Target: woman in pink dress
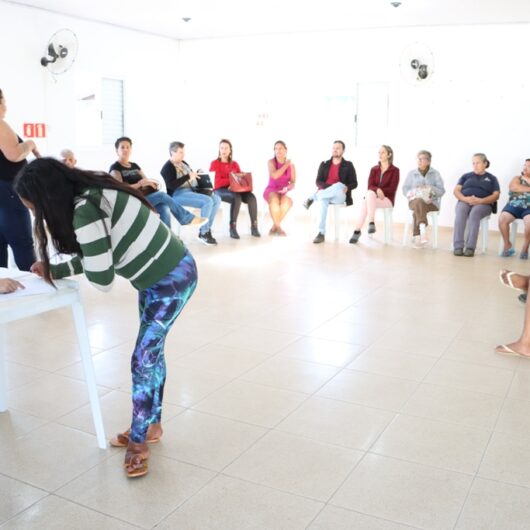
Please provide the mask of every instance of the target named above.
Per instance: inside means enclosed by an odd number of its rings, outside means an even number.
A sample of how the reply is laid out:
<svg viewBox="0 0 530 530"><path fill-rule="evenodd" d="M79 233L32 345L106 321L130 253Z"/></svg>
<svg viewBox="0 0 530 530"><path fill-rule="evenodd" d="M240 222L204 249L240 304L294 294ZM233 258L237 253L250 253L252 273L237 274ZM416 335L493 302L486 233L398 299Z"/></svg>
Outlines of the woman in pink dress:
<svg viewBox="0 0 530 530"><path fill-rule="evenodd" d="M274 145L274 149L275 157L268 161L268 168L270 177L269 182L264 192L264 198L268 203L273 225L269 233L271 235L276 234L282 236L286 235L285 231L281 228L281 222L284 218L292 206L292 200L287 194L290 190L294 188L296 177L296 172L294 164L287 158L287 146L283 141L279 140Z"/></svg>

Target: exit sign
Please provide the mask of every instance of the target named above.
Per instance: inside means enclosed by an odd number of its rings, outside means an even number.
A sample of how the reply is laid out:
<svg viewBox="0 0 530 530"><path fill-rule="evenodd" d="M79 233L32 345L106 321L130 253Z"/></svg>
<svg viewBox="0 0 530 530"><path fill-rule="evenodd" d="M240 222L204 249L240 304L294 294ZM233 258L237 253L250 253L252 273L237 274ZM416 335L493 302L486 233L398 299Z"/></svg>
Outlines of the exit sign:
<svg viewBox="0 0 530 530"><path fill-rule="evenodd" d="M23 133L24 137L29 138L46 138L46 124L42 123L23 123Z"/></svg>

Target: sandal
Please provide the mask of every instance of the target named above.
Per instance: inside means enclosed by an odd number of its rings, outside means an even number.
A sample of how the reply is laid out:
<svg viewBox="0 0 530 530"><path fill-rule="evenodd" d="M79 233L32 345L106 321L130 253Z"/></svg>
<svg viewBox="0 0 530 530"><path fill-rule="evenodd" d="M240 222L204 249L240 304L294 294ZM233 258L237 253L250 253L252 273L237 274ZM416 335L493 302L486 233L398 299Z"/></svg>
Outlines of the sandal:
<svg viewBox="0 0 530 530"><path fill-rule="evenodd" d="M500 281L503 285L522 292L526 292L525 290L514 286L512 280L512 276L519 274L513 271L508 271L504 269L500 271L499 276Z"/></svg>
<svg viewBox="0 0 530 530"><path fill-rule="evenodd" d="M137 452L133 453L128 450L125 457L124 465L128 478L135 478L143 476L148 473L148 455L141 452ZM144 444L135 444L131 442L129 448L136 449L141 449Z"/></svg>
<svg viewBox="0 0 530 530"><path fill-rule="evenodd" d="M114 447L127 447L129 443L130 429L129 429L122 433L119 433L113 438L109 440L110 445ZM149 427L148 432L146 438L146 443L151 444L160 442L161 435L154 437L149 437Z"/></svg>
<svg viewBox="0 0 530 530"><path fill-rule="evenodd" d="M522 260L528 260L529 255L528 252L521 252L519 258Z"/></svg>
<svg viewBox="0 0 530 530"><path fill-rule="evenodd" d="M509 257L513 256L516 252L514 248L512 247L507 250L502 251L500 255L502 257Z"/></svg>
<svg viewBox="0 0 530 530"><path fill-rule="evenodd" d="M506 345L502 344L503 345L499 345L495 348L495 352L502 355L509 356L514 356L518 357L529 358L530 356L528 355L517 352Z"/></svg>

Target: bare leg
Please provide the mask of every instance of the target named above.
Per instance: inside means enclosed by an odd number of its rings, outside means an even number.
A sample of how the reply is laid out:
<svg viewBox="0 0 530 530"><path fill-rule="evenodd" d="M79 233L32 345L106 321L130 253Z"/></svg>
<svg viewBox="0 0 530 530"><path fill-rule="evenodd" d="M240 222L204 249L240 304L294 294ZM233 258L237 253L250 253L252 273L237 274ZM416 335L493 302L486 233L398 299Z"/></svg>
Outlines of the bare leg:
<svg viewBox="0 0 530 530"><path fill-rule="evenodd" d="M530 244L530 215L528 215L523 218L524 226L524 236L525 238L524 243L521 249L521 253L528 253L528 251Z"/></svg>
<svg viewBox="0 0 530 530"><path fill-rule="evenodd" d="M275 233L280 225L281 220L280 201L278 194L271 192L269 196L269 209L271 217L273 222L273 226L270 233Z"/></svg>
<svg viewBox="0 0 530 530"><path fill-rule="evenodd" d="M527 301L525 308L525 315L523 328L521 336L517 341L504 345L500 345L495 348L497 353L506 354L518 354L525 357L530 357L530 317L529 302Z"/></svg>
<svg viewBox="0 0 530 530"><path fill-rule="evenodd" d="M499 218L499 230L503 239L504 247L503 251L508 251L512 245L510 241L509 236L510 225L515 219L515 217L507 212L502 212Z"/></svg>
<svg viewBox="0 0 530 530"><path fill-rule="evenodd" d="M291 198L285 195L283 195L280 200L280 221L284 221L283 220L288 212L291 208L293 203ZM529 223L530 221L530 216L529 218Z"/></svg>

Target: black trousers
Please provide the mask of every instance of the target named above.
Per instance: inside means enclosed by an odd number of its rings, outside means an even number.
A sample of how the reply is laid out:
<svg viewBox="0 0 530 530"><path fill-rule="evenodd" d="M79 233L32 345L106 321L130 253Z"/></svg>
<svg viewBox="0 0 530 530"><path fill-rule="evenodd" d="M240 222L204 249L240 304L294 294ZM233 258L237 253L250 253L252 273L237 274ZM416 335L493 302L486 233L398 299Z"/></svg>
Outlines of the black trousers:
<svg viewBox="0 0 530 530"><path fill-rule="evenodd" d="M253 224L257 222L257 203L255 195L251 192L238 193L230 191L228 188L220 188L214 191L221 199L221 200L230 204L231 205L230 212L230 222L236 224L242 202L246 203L248 207L250 219Z"/></svg>
<svg viewBox="0 0 530 530"><path fill-rule="evenodd" d="M28 209L22 204L18 196L13 189L10 182L0 180L0 267L7 267L8 257L7 250L9 245L12 249L17 266L20 270L29 271L31 266L36 261L35 257L30 216Z"/></svg>

